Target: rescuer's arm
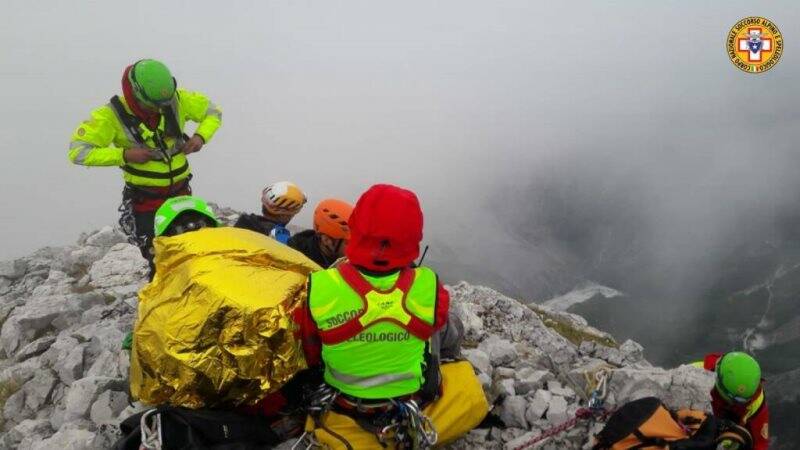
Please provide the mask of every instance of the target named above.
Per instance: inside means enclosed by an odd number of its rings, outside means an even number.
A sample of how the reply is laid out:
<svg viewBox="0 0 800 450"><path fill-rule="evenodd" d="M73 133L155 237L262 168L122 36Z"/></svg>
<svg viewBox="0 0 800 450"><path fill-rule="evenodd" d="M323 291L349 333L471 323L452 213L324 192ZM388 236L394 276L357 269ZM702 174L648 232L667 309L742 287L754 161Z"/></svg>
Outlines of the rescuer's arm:
<svg viewBox="0 0 800 450"><path fill-rule="evenodd" d="M122 166L125 162L123 156L124 149L113 146L116 130L109 114L114 114L106 107L102 107L93 111L90 118L79 125L74 132L70 142L68 156L71 162L75 164L89 166Z"/></svg>
<svg viewBox="0 0 800 450"><path fill-rule="evenodd" d="M186 119L191 120L199 124L195 131L195 135L200 137L204 143L208 143L221 125L222 121L222 113L219 107L215 104L206 96L198 92L187 91L182 89L178 89L178 94L182 113Z"/></svg>

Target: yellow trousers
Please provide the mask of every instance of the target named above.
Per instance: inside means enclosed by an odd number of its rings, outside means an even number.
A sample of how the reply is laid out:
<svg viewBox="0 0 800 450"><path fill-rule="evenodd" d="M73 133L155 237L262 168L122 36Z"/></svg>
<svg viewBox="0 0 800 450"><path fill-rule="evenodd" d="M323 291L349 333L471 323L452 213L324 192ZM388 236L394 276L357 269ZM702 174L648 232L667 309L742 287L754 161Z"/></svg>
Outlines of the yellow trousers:
<svg viewBox="0 0 800 450"><path fill-rule="evenodd" d="M484 418L488 412L489 406L480 383L469 361L442 364L442 396L423 410L424 414L430 418L438 434L437 447L443 446L454 441L476 427ZM353 449L380 450L395 448L390 439L387 447L382 447L374 433L365 430L349 416L330 411L321 418L322 424L328 429L346 440ZM343 441L320 427L316 427L313 420L309 417L306 424L306 431L313 434L319 444L330 450L343 450L347 448Z"/></svg>

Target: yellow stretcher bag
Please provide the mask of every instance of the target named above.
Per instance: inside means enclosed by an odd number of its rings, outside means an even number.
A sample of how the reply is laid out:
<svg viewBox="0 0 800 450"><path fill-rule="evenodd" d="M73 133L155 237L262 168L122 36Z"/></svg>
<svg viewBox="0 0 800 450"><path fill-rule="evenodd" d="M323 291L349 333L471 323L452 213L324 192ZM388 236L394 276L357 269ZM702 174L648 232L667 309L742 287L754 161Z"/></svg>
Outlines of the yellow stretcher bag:
<svg viewBox="0 0 800 450"><path fill-rule="evenodd" d="M135 325L131 360L130 385L132 397L148 404L165 404L193 408L252 404L277 389L306 366L300 342L296 335L290 313L306 299L306 278L320 267L300 253L263 235L239 228L207 228L171 237L160 237L155 240L156 277L139 292L138 317Z"/></svg>
<svg viewBox="0 0 800 450"><path fill-rule="evenodd" d="M442 364L442 396L423 410L424 414L431 420L438 435L437 448L451 443L477 426L484 418L488 412L489 406L480 383L469 361ZM318 426L310 416L306 423L306 429L323 448L334 450L344 450L348 447L342 440L346 440L352 449L379 450L396 448L390 438L386 447L382 446L375 434L364 429L350 416L330 411L322 417Z"/></svg>

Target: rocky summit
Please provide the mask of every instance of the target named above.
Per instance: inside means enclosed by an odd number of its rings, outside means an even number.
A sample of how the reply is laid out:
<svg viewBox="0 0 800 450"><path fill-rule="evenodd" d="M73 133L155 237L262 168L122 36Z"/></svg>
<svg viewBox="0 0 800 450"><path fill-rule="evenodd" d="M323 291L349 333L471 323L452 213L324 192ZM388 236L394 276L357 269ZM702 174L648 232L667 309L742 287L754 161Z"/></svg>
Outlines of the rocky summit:
<svg viewBox="0 0 800 450"><path fill-rule="evenodd" d="M129 353L120 348L124 335L131 330L135 319L138 291L146 282L147 267L138 250L127 243L124 236L110 226L81 236L75 245L42 249L27 257L0 263L0 388L0 448L77 450L108 448L118 437L117 423L146 406L131 403L128 392ZM609 373L604 404L610 408L640 397L658 396L669 406L709 409L708 394L714 378L698 369L686 365L670 371L650 365L643 357L643 347L630 340L619 345L610 335L590 327L582 317L536 305L526 305L488 288L462 282L449 287L454 311L464 320L466 337L463 355L475 366L493 408L484 424L451 446L458 449L515 449L531 442L545 431L574 417L577 410L586 406L590 392L596 387L596 374ZM587 448L601 424L580 420L575 427L538 442L536 449Z"/></svg>

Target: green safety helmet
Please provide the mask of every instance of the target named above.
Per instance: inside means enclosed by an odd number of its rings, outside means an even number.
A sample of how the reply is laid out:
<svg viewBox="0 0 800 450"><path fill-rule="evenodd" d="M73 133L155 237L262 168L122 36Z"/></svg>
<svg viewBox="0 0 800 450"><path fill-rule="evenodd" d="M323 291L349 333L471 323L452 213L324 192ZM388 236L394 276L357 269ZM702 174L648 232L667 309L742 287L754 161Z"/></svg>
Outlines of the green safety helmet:
<svg viewBox="0 0 800 450"><path fill-rule="evenodd" d="M761 381L761 370L759 365L756 360L746 353L740 352L729 352L718 359L715 370L716 374L716 382L715 387L718 392L726 401L744 404L749 402L758 391Z"/></svg>
<svg viewBox="0 0 800 450"><path fill-rule="evenodd" d="M158 107L166 104L170 102L174 96L176 89L176 81L169 70L162 62L150 59L144 59L135 63L129 71L128 76L135 97L139 101L148 105Z"/></svg>
<svg viewBox="0 0 800 450"><path fill-rule="evenodd" d="M192 196L180 196L167 199L158 209L155 214L154 221L154 226L155 236L161 236L180 215L187 212L196 212L208 218L213 222L214 226L218 226L221 224L206 201L198 197Z"/></svg>

